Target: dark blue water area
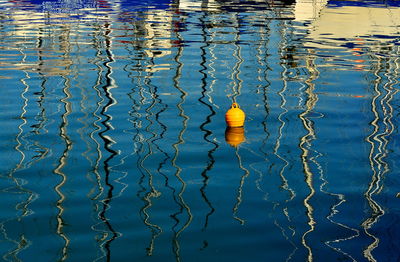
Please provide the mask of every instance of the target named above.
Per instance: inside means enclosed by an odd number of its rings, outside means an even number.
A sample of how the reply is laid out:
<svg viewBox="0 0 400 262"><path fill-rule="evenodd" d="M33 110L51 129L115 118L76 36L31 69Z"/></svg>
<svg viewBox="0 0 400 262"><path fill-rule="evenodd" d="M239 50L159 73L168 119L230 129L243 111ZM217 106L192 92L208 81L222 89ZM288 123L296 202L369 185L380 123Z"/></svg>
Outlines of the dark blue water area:
<svg viewBox="0 0 400 262"><path fill-rule="evenodd" d="M370 6L377 7L385 8L390 7L399 7L400 3L399 2L394 0L390 1L378 1L374 0L360 1L341 1L329 0L329 5L340 7L345 6L357 6L366 7Z"/></svg>

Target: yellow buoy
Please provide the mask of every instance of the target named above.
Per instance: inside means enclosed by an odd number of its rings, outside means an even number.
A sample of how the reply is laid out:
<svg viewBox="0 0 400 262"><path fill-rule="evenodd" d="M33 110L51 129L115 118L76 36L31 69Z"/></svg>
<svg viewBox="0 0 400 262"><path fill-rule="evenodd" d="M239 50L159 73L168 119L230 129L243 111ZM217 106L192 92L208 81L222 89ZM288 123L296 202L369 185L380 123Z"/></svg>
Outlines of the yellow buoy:
<svg viewBox="0 0 400 262"><path fill-rule="evenodd" d="M239 107L240 106L236 103L233 103L230 109L226 112L225 117L226 122L229 127L240 127L244 126L245 114Z"/></svg>
<svg viewBox="0 0 400 262"><path fill-rule="evenodd" d="M242 127L227 127L225 133L225 139L228 144L234 147L236 147L240 144L245 141L244 128Z"/></svg>

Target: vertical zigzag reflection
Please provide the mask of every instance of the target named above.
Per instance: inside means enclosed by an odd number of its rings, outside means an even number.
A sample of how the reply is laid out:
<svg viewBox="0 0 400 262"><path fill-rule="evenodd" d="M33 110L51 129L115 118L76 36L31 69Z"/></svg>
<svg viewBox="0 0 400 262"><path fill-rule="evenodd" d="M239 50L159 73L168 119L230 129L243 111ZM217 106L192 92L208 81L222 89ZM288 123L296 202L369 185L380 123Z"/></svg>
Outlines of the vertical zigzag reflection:
<svg viewBox="0 0 400 262"><path fill-rule="evenodd" d="M293 200L296 196L296 192L289 186L289 182L285 175L286 169L290 166L290 162L284 156L279 153L280 150L282 137L287 124L286 121L287 118L286 115L289 112L287 108L287 100L285 94L288 90L288 73L287 60L286 63L280 63L283 69L281 75L283 83L282 89L277 92L280 98L280 107L283 111L277 117L279 123L278 134L275 145L273 149L273 152L282 163L282 167L279 172L282 183L280 187L287 192L288 196L284 202L284 206L281 207L284 216L287 222L291 222L291 219L289 211L289 202ZM285 261L290 261L298 248L290 238L290 236L294 236L296 234L295 227L288 226L287 229L276 220L274 223L281 230L282 234L287 241L293 246L293 250L289 254ZM281 22L281 41L279 44L279 52L281 59L288 56L286 52L289 52L287 41L289 35L287 31L288 27L286 22Z"/></svg>
<svg viewBox="0 0 400 262"><path fill-rule="evenodd" d="M57 166L54 170L54 173L60 176L61 180L55 187L54 189L58 195L59 199L56 204L56 206L59 211L56 217L57 219L57 234L63 239L64 243L61 256L60 261L66 260L68 256L68 247L70 243L69 239L66 235L64 231L64 227L65 223L63 218L63 214L65 210L63 204L65 200L65 196L62 191L62 188L67 181L67 177L62 170L66 166L68 154L72 147L72 142L68 135L67 129L68 125L68 116L72 113L71 106L71 102L68 100L71 98L70 87L70 81L68 78L64 78L64 85L63 92L66 98L62 98L61 101L64 105L64 112L61 117L62 118L62 122L60 126L60 137L64 140L65 148L60 158Z"/></svg>
<svg viewBox="0 0 400 262"><path fill-rule="evenodd" d="M175 193L175 189L169 185L169 179L167 175L162 171L163 167L171 157L155 142L158 140L162 140L167 130L167 126L166 126L159 120L161 113L162 113L167 109L167 105L165 105L157 93L156 86L155 88L154 97L158 104L163 105L163 106L155 115L156 122L161 126L162 130L158 138L153 139L154 146L162 153L163 157L159 164L157 168L157 173L163 176L165 180L165 186L172 191L173 195ZM154 243L155 238L162 232L162 228L158 226L155 228L159 229L158 234L154 234L154 235L151 242ZM151 248L153 248L153 244L152 243Z"/></svg>
<svg viewBox="0 0 400 262"><path fill-rule="evenodd" d="M20 233L19 240L9 236L7 228L7 223L14 221L22 221L24 217L31 215L32 211L28 208L29 204L37 198L37 194L28 189L23 186L27 181L18 178L14 175L19 171L31 166L33 163L42 159L47 153L48 149L41 151L29 161L26 161L27 158L25 152L24 144L29 142L24 139L24 128L28 122L25 116L27 112L27 107L29 103L29 99L25 96L30 88L27 82L30 78L29 74L24 71L25 77L20 79L23 86L23 90L20 95L22 100L21 113L19 117L22 123L18 125L18 132L15 138L16 144L14 148L20 155L20 159L16 165L4 178L8 179L13 181L14 185L13 187L8 187L1 192L7 193L28 194L27 198L16 205L15 209L22 212L15 218L8 219L0 222L0 232L3 236L5 240L15 245L15 248L5 253L2 257L5 261L23 261L17 257L19 253L31 245L31 241L25 237L25 233ZM23 56L23 61L25 61L26 56L21 49L20 51ZM42 146L41 149L45 149Z"/></svg>
<svg viewBox="0 0 400 262"><path fill-rule="evenodd" d="M213 168L215 161L213 154L218 148L218 144L214 141L209 138L212 134L212 132L205 128L207 124L211 123L211 119L216 113L213 108L212 104L208 104L205 100L208 93L206 87L207 89L207 80L208 76L206 72L207 68L206 49L209 45L207 39L207 35L205 21L205 16L200 19L202 27L202 31L203 41L204 45L200 47L201 53L201 67L200 73L202 74L201 81L202 95L199 99L200 103L206 106L210 112L206 118L205 122L200 125L200 128L204 133L203 139L213 146L207 153L208 159L206 168L202 172L203 181L203 185L200 190L202 196L204 200L207 204L210 210L207 214L203 228L204 231L208 225L208 221L209 217L213 214L215 210L211 202L207 197L206 192L206 188L210 177L206 174ZM213 63L213 61L210 61L209 64Z"/></svg>
<svg viewBox="0 0 400 262"><path fill-rule="evenodd" d="M139 59L133 54L141 49L132 51L128 51L136 63L126 67L126 71L130 72L129 76L135 84L137 91L133 90L128 94L133 104L133 109L130 113L131 118L129 121L133 124L136 131L134 135L135 152L138 156L137 165L140 175L138 186L137 197L143 202L143 206L140 208L139 213L144 225L148 228L151 233L150 241L146 248L148 256L152 256L155 249L155 241L163 232L162 227L152 222L151 211L155 199L161 196L161 191L157 190L155 180L158 174L162 176L165 180L165 185L172 193L175 197L175 190L170 184L168 175L163 172L163 168L172 157L160 146L167 131L167 126L160 121L162 113L169 107L162 100L159 94L158 87L151 82L157 69L157 65L155 61L158 55L149 48L144 50ZM133 24L134 30L137 31L139 42L141 34L143 34L148 42L157 42L157 36L150 32L157 31L157 25L146 23L142 24L138 22ZM147 56L149 59L146 65L142 63ZM134 77L133 72L137 72L139 77ZM141 133L139 128L144 128L145 132ZM159 162L157 157L161 153L161 159ZM139 112L143 107L144 113ZM153 47L159 47L157 43ZM143 32L139 30L143 27ZM162 132L158 132L160 127ZM134 99L137 94L138 98ZM143 122L141 118L145 118ZM176 199L173 200L177 203Z"/></svg>
<svg viewBox="0 0 400 262"><path fill-rule="evenodd" d="M149 69L144 75L145 70L138 70L139 76L135 77L132 70L129 70L128 65L125 67L125 71L130 72L129 75L135 85L131 92L128 94L132 102L132 109L129 114L130 118L129 120L133 125L134 130L133 137L135 148L134 153L138 155L137 168L141 174L139 180L139 189L136 195L143 201L143 206L140 208L139 213L144 224L148 227L151 232L151 237L147 249L147 255L150 256L153 254L155 247L155 240L162 232L162 228L151 221L151 217L149 211L153 204L153 199L158 197L162 194L155 187L153 181L153 174L149 168L147 168L146 160L150 160L150 157L154 154L153 147L160 151L164 156L164 160L159 163L157 170L166 180L166 187L171 188L168 183L168 177L160 171L170 157L156 142L164 137L166 130L166 126L159 121L161 113L165 111L167 107L159 97L157 87L152 85L151 81L154 63L151 57ZM145 128L146 134L151 134L151 138L145 138L139 129L143 127L143 121L139 118L143 115L138 111L146 104L150 105L144 109L145 119L148 124ZM137 50L127 50L133 59L138 64L130 65L133 68L139 68L145 66L139 62L144 61L144 54L139 59L134 55ZM155 123L159 124L162 130L160 134L152 131ZM152 112L158 105L162 105L160 110L155 113ZM146 177L149 190L145 184ZM134 98L137 94L139 98ZM151 120L154 116L155 121ZM136 84L135 80L139 81ZM135 27L139 25L132 25Z"/></svg>
<svg viewBox="0 0 400 262"><path fill-rule="evenodd" d="M154 187L152 181L152 175L149 169L145 165L145 161L151 154L152 150L149 143L149 139L144 137L144 134L140 132L144 125L142 118L143 114L139 111L148 103L146 95L150 97L152 102L149 107L145 108L145 118L149 124L145 127L148 134L153 123L149 116L151 114L151 109L156 102L150 86L150 76L146 75L145 70L140 70L140 68L149 68L144 62L145 61L145 54L139 49L140 37L145 31L142 24L137 23L133 23L132 27L135 33L138 35L133 42L133 50L128 51L131 56L131 60L137 63L131 65L127 70L134 86L129 94L128 94L132 102L132 108L129 113L130 117L129 121L131 122L134 130L133 137L134 148L133 153L137 155L136 167L140 174L138 184L139 188L136 195L143 203L139 211L139 214L144 225L148 227L151 233L151 237L148 246L146 247L147 255L152 256L154 249L154 243L156 238L162 231L159 226L150 222L150 216L147 211L152 205L152 198L157 196L157 192ZM148 177L148 183L150 187L150 190L147 189L145 184L146 176ZM157 135L155 133L151 133L153 138ZM138 72L137 76L132 72ZM146 85L149 89L149 91L146 90ZM148 150L146 154L146 149Z"/></svg>
<svg viewBox="0 0 400 262"><path fill-rule="evenodd" d="M233 53L233 57L237 60L232 70L231 78L232 80L232 102L235 103L238 96L240 96L242 87L243 80L240 78L241 70L241 66L244 61L242 57L241 51L241 47L239 42L240 40L240 18L236 15L234 20L238 23L235 28L239 31L235 32L234 42L235 50ZM245 220L241 218L237 215L240 205L242 203L243 191L243 187L246 179L251 173L243 165L239 152L239 148L237 146L235 149L235 155L237 159L239 168L243 171L243 175L241 177L237 191L236 202L232 210L232 214L233 218L237 220L241 225L245 225Z"/></svg>
<svg viewBox="0 0 400 262"><path fill-rule="evenodd" d="M237 159L239 167L243 172L243 174L241 177L238 189L237 190L236 202L233 208L233 218L240 222L241 226L245 224L245 220L241 218L237 215L240 205L242 201L243 195L243 187L246 179L250 174L250 172L244 167L238 150L239 150L239 147L236 147L235 150L235 155Z"/></svg>
<svg viewBox="0 0 400 262"><path fill-rule="evenodd" d="M260 28L260 38L259 45L257 48L257 52L256 57L260 67L260 71L263 75L261 78L259 75L259 81L265 81L266 84L258 87L257 94L262 93L263 105L263 109L265 112L265 116L262 122L263 131L266 135L261 144L259 150L264 156L262 157L266 160L268 153L266 149L268 146L267 141L270 136L270 132L268 128L267 122L270 112L269 106L270 107L268 98L267 93L271 85L267 73L270 69L267 58L269 49L268 48L269 39L270 33L270 26L269 24L265 27L266 32L262 31L264 28ZM250 165L259 175L258 179L255 181L257 189L264 194L264 198L267 198L267 193L261 188L261 184L264 178L264 175L261 171L257 170ZM261 87L262 91L259 90ZM263 48L265 51L264 53Z"/></svg>
<svg viewBox="0 0 400 262"><path fill-rule="evenodd" d="M313 216L314 209L310 203L311 198L315 195L315 189L313 183L313 179L314 175L311 170L309 163L311 157L309 148L311 143L311 141L315 139L314 122L307 116L315 107L318 100L318 96L314 92L315 86L313 81L318 77L319 73L316 66L314 62L313 54L308 54L306 62L306 66L309 72L309 78L304 81L307 86L305 92L307 96L305 102L305 111L298 115L303 125L307 132L300 140L299 147L302 152L301 157L301 161L303 166L303 170L305 177L305 181L309 189L309 193L303 201L308 219L308 224L310 228L302 236L302 243L304 247L308 250L308 261L313 261L313 254L312 249L306 239L306 236L315 230L315 226L316 222Z"/></svg>
<svg viewBox="0 0 400 262"><path fill-rule="evenodd" d="M240 40L240 32L239 30L241 26L240 23L240 19L237 15L233 20L237 21L237 25L234 27L238 30L235 34L234 43L234 47L235 45L236 49L233 53L233 56L236 60L237 61L234 66L232 70L232 76L231 74L232 84L232 93L234 93L229 96L232 96L232 102L237 102L236 99L241 93L241 90L243 81L240 77L241 70L240 68L242 64L244 61L242 57L241 51L241 47L239 42Z"/></svg>
<svg viewBox="0 0 400 262"><path fill-rule="evenodd" d="M152 236L149 245L147 249L147 253L149 256L153 254L155 240L162 232L162 228L156 224L152 223L150 220L150 215L147 211L153 206L153 198L157 198L162 194L155 187L153 181L153 173L147 168L145 163L147 159L151 157L155 152L153 152L153 145L155 145L157 149L160 148L156 146L155 141L159 139L156 133L152 131L152 128L155 124L151 118L155 115L156 122L160 123L159 122L158 117L161 112L160 111L155 114L152 111L156 105L160 103L157 93L157 88L151 84L150 80L151 78L151 72L150 75L145 77L144 85L150 88L148 92L151 98L150 104L145 110L145 118L149 124L145 128L146 133L152 136L144 140L142 149L146 152L142 159L138 163L138 167L142 174L141 181L143 181L147 176L148 182L148 190L141 183L142 191L145 194L141 197L144 202L144 206L141 208L140 212L143 217L143 221L146 226L148 226L152 233ZM147 104L143 100L141 104ZM144 91L146 89L140 88Z"/></svg>
<svg viewBox="0 0 400 262"><path fill-rule="evenodd" d="M387 58L383 58L378 55L375 57L376 61L374 75L376 78L374 82L374 94L371 104L371 110L375 119L370 123L373 127L373 131L365 140L371 145L369 157L370 165L372 172L371 181L364 195L371 210L370 216L361 223L365 233L372 239L372 243L367 246L363 252L364 256L370 261L377 261L372 254L373 250L377 248L380 242L379 238L372 233L370 229L378 222L379 218L385 214L384 208L374 199L374 195L380 194L384 187L383 181L386 173L390 171L388 164L385 160L388 152L387 148L388 142L388 137L394 132L394 126L392 122L393 114L393 109L391 102L398 90L393 87L398 84L397 75L397 68L396 63L398 60L396 52L398 48L394 48L394 55L388 54ZM383 78L381 74L387 78L387 81L382 81ZM394 68L394 78L391 71ZM391 57L396 57L393 61Z"/></svg>
<svg viewBox="0 0 400 262"><path fill-rule="evenodd" d="M102 60L101 56L102 52L101 51L102 41L95 35L93 44L96 50L95 61L92 61L97 68L97 75L96 82L93 86L92 89L96 94L97 101L96 106L93 112L94 121L93 122L93 130L90 134L90 138L95 144L95 159L93 163L94 186L91 190L89 195L93 201L99 201L105 190L105 187L103 186L101 172L101 161L103 157L101 146L101 142L97 138L102 129L102 122L101 109L104 102L100 88L102 84L102 76L103 70L101 64ZM107 256L105 249L104 251L103 243L107 236L107 232L96 228L101 224L104 224L104 222L99 215L101 206L95 202L93 209L96 211L96 216L93 220L102 222L98 222L92 226L92 230L100 233L100 236L96 236L95 239L99 244L99 248L102 256L94 260L97 261ZM100 32L101 32L101 29L96 29Z"/></svg>
<svg viewBox="0 0 400 262"><path fill-rule="evenodd" d="M188 94L180 87L179 78L180 80L183 64L180 60L182 55L183 49L181 46L179 46L176 55L174 59L177 65L176 73L173 79L174 83L174 87L179 91L180 95L180 100L176 107L179 112L179 116L182 120L182 128L179 132L178 137L178 141L171 146L174 148L174 155L171 160L172 166L176 169L175 176L181 184L181 188L177 195L177 199L174 194L174 198L177 203L179 203L180 210L172 215L171 216L176 222L172 229L174 233L173 240L173 251L176 257L176 261L180 261L180 250L179 237L182 232L189 226L193 218L190 208L186 203L183 198L183 194L186 188L186 183L181 176L182 168L178 166L176 162L178 158L179 154L179 146L185 143L183 136L187 128L187 123L190 119L189 116L185 115L183 105ZM185 210L188 217L185 223L179 228L178 227L180 221L178 217L181 213L182 215ZM179 32L176 32L177 38L182 42L182 38Z"/></svg>
<svg viewBox="0 0 400 262"><path fill-rule="evenodd" d="M102 207L95 208L98 213L98 217L106 227L107 230L102 231L102 236L98 239L103 258L104 256L108 262L111 258L111 243L118 237L118 233L114 229L107 216L107 211L110 207L110 203L113 198L114 185L110 182L111 168L110 163L117 154L118 156L118 152L112 149L112 145L116 142L106 133L114 128L111 123L112 117L108 112L108 111L116 102L112 95L111 90L116 87L112 75L113 71L111 65L115 60L111 51L111 33L110 24L106 23L104 25L104 35L105 57L104 59L100 58L102 52L98 49L97 54L100 60L96 63L98 67L98 79L94 88L96 91L100 99L95 114L96 118L95 125L97 128L96 132L104 144L104 148L108 155L102 162L104 173L104 183L106 187L103 187L101 180L100 163L103 156L100 147L100 143L96 142L99 146L98 151L98 159L96 162L95 173L100 192L95 197L95 199L99 199L104 192L106 195L101 201ZM95 259L98 260L102 259L102 257ZM102 47L100 43L98 48ZM103 72L103 67L105 68L105 72ZM96 224L93 228L96 230ZM97 29L102 32L101 28Z"/></svg>

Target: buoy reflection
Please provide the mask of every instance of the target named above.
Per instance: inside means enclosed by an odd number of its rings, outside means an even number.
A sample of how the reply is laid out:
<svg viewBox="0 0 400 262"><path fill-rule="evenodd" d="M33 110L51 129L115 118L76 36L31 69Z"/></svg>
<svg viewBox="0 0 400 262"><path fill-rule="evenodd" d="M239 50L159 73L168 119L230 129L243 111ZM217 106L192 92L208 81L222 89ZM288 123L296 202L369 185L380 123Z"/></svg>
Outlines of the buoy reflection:
<svg viewBox="0 0 400 262"><path fill-rule="evenodd" d="M234 147L236 147L240 145L241 143L245 141L245 136L244 127L227 127L225 131L225 139L228 144Z"/></svg>

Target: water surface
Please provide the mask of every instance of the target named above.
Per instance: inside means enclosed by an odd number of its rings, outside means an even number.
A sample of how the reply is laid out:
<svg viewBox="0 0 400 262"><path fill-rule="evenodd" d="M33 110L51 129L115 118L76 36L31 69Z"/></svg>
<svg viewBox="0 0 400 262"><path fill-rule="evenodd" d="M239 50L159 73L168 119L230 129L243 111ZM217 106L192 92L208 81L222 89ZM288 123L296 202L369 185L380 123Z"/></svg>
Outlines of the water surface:
<svg viewBox="0 0 400 262"><path fill-rule="evenodd" d="M1 158L0 173L0 253L3 261L77 261L399 261L399 129L399 65L400 9L397 1L266 1L0 1L0 119L2 126L0 133ZM223 118L233 101L239 103L247 116L244 128L228 129Z"/></svg>

